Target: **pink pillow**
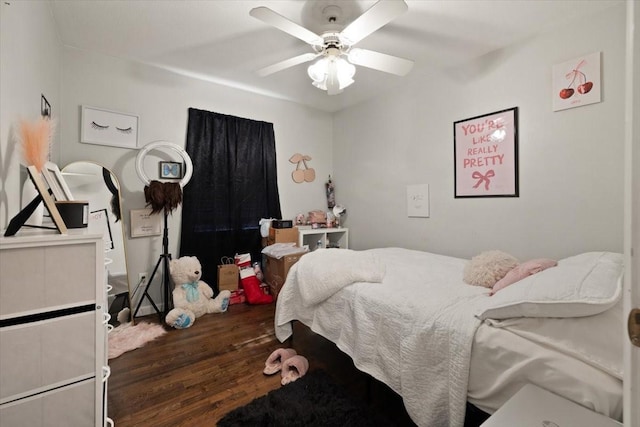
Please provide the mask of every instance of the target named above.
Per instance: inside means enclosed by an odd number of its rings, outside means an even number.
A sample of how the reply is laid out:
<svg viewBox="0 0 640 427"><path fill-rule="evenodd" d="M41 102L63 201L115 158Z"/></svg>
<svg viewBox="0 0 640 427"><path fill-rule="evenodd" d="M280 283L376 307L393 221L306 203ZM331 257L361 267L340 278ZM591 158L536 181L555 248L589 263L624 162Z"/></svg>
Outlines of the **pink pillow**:
<svg viewBox="0 0 640 427"><path fill-rule="evenodd" d="M535 260L530 260L523 263L510 270L507 274L494 285L490 294L491 295L504 288L529 276L540 272L544 270L557 265L557 261L549 259L533 259Z"/></svg>

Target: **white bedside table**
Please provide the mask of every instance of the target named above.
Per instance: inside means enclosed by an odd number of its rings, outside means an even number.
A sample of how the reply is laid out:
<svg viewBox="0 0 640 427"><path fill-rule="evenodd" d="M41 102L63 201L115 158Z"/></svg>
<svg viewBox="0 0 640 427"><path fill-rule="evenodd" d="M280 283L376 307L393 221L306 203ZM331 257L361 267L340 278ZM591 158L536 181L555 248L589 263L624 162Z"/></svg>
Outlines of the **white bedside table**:
<svg viewBox="0 0 640 427"><path fill-rule="evenodd" d="M527 384L483 423L481 427L594 427L620 427L622 424L601 414L592 411L577 404L534 385Z"/></svg>

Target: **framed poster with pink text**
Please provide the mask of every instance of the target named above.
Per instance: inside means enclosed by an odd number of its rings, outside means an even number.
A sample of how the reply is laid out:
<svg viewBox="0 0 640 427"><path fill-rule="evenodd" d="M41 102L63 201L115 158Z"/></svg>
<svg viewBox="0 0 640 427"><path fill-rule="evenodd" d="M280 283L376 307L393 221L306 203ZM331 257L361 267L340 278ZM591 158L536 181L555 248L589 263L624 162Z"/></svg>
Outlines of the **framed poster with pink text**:
<svg viewBox="0 0 640 427"><path fill-rule="evenodd" d="M511 108L454 122L454 198L483 197L519 197L518 178L518 137L517 133L518 107Z"/></svg>

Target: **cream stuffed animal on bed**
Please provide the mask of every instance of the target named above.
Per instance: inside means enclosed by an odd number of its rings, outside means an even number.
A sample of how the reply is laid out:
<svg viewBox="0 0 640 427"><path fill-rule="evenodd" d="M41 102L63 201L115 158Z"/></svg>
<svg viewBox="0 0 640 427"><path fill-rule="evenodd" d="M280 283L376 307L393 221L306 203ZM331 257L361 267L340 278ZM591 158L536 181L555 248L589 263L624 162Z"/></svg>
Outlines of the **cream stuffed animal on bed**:
<svg viewBox="0 0 640 427"><path fill-rule="evenodd" d="M221 313L226 311L229 305L230 291L222 290L216 298L212 298L214 292L204 281L200 280L202 273L202 268L198 259L193 256L184 256L170 261L170 275L174 285L174 289L172 293L174 308L166 315L165 322L176 329L182 329L192 326L196 318L209 313Z"/></svg>

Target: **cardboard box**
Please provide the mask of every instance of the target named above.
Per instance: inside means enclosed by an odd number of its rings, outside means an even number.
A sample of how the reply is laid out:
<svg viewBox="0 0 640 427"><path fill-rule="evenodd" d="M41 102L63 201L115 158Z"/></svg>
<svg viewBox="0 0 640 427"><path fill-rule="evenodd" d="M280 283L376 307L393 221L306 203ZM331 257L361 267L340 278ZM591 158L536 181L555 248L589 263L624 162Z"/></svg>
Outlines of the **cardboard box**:
<svg viewBox="0 0 640 427"><path fill-rule="evenodd" d="M270 282L269 285L270 294L273 296L274 301L277 300L278 295L284 283L285 282Z"/></svg>
<svg viewBox="0 0 640 427"><path fill-rule="evenodd" d="M290 243L292 242L297 244L298 240L298 228L296 227L282 229L278 229L271 227L269 230L269 237L267 243L269 245L277 243Z"/></svg>
<svg viewBox="0 0 640 427"><path fill-rule="evenodd" d="M265 280L269 287L271 295L276 299L281 289L285 282L288 273L290 269L306 252L296 254L288 255L278 259L270 256L265 256Z"/></svg>

